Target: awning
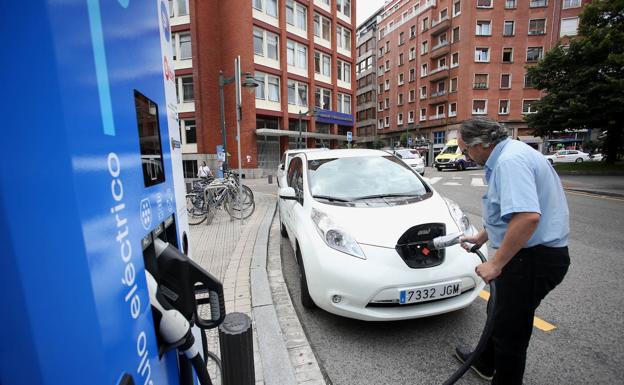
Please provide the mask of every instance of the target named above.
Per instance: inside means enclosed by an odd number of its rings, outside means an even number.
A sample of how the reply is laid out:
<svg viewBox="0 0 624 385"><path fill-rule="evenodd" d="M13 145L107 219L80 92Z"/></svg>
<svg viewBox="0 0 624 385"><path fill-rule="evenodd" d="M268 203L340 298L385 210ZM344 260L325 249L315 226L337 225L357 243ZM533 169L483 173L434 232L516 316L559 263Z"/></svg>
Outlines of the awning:
<svg viewBox="0 0 624 385"><path fill-rule="evenodd" d="M531 143L539 144L543 143L543 139L541 137L529 136L518 136L518 140L528 144L533 144Z"/></svg>
<svg viewBox="0 0 624 385"><path fill-rule="evenodd" d="M256 135L261 136L275 136L280 137L284 136L297 138L300 136L299 131L295 131L275 129L264 128L256 129ZM327 139L331 139L338 140L347 141L346 135L338 135L321 133L313 132L306 132L304 131L300 133L302 138Z"/></svg>

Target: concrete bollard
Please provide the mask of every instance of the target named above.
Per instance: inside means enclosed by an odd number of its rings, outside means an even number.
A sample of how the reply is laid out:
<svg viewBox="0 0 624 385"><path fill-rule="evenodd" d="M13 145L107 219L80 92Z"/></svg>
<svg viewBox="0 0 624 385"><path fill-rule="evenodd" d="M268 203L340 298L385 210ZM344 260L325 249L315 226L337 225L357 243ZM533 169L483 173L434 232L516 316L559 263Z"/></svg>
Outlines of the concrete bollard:
<svg viewBox="0 0 624 385"><path fill-rule="evenodd" d="M272 184L273 182L273 178L272 174L269 174L268 177L268 184Z"/></svg>
<svg viewBox="0 0 624 385"><path fill-rule="evenodd" d="M227 314L223 322L219 327L219 336L222 365L222 373L223 385L255 385L255 379L252 326L252 322L249 316L243 313L234 312Z"/></svg>

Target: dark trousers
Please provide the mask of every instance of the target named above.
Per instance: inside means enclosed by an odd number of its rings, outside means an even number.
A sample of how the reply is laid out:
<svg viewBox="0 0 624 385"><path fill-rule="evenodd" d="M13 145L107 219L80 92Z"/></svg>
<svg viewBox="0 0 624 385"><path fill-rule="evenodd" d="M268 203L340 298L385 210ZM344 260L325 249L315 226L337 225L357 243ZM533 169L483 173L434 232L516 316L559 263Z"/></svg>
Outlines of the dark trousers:
<svg viewBox="0 0 624 385"><path fill-rule="evenodd" d="M492 335L480 360L489 367L494 367L496 371L491 384L504 385L521 385L526 363L526 354L533 328L533 320L535 311L544 297L562 281L568 270L570 260L567 247L552 248L539 245L534 247L523 249L509 261L496 281L497 297L497 304L494 310L494 325Z"/></svg>

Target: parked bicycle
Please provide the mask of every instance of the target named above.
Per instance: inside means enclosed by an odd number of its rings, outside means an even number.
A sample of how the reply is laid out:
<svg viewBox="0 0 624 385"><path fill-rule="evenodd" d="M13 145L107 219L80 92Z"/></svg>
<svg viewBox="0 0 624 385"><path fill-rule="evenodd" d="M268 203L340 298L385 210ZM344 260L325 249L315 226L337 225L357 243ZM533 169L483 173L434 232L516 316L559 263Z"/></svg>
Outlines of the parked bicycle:
<svg viewBox="0 0 624 385"><path fill-rule="evenodd" d="M188 217L190 225L196 225L201 223L209 217L214 215L215 210L224 208L233 219L244 219L252 215L255 209L255 203L253 193L249 187L239 184L238 175L228 172L224 178L219 178L211 180L204 179L193 182L193 188L191 192L186 195Z"/></svg>

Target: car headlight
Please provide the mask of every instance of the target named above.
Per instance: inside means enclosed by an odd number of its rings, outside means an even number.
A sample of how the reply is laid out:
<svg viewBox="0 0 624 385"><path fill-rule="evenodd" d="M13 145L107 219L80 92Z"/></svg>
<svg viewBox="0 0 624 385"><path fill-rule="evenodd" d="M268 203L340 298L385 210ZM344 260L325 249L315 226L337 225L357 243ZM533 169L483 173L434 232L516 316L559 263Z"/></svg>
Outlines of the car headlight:
<svg viewBox="0 0 624 385"><path fill-rule="evenodd" d="M444 198L450 213L453 219L459 228L461 232L468 235L472 235L472 228L470 222L468 218L463 212L459 206L455 202L450 199Z"/></svg>
<svg viewBox="0 0 624 385"><path fill-rule="evenodd" d="M313 208L311 214L311 218L315 226L321 237L329 247L345 253L362 259L367 259L356 240L335 224L328 215L318 210Z"/></svg>

